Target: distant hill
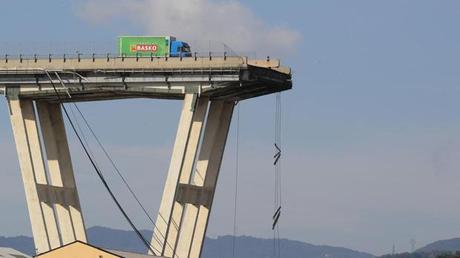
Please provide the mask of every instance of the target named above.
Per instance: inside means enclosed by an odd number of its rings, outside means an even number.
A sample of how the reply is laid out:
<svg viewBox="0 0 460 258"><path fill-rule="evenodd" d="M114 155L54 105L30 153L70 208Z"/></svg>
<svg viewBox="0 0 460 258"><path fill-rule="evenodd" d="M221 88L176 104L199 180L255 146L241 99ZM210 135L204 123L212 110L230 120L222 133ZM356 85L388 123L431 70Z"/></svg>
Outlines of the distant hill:
<svg viewBox="0 0 460 258"><path fill-rule="evenodd" d="M0 247L8 247L19 251L26 254L31 255L35 253L35 247L34 249L33 239L30 237L23 236L13 237L1 237L0 235Z"/></svg>
<svg viewBox="0 0 460 258"><path fill-rule="evenodd" d="M0 248L0 257L9 258L30 258L30 257L18 251L11 248L1 247Z"/></svg>
<svg viewBox="0 0 460 258"><path fill-rule="evenodd" d="M411 253L405 252L406 253L389 254L378 257L379 258L435 258L439 255L436 253L419 253L415 252Z"/></svg>
<svg viewBox="0 0 460 258"><path fill-rule="evenodd" d="M280 243L281 245L281 257L286 258L348 258L374 258L374 256L368 253L360 252L345 248L320 245L314 245L292 240L282 239ZM236 237L236 243L237 251L235 256L239 258L266 258L273 257L273 239L263 239L244 236ZM233 258L232 246L233 238L232 236L223 236L216 239L206 239L203 257L206 258Z"/></svg>
<svg viewBox="0 0 460 258"><path fill-rule="evenodd" d="M96 246L112 250L119 250L123 251L143 253L147 253L147 249L145 246L139 239L135 232L131 231L119 230L102 227L96 226L98 227L92 227L87 230L89 243L90 243ZM152 231L142 230L141 232L145 239L150 240L152 236Z"/></svg>
<svg viewBox="0 0 460 258"><path fill-rule="evenodd" d="M281 242L282 252L281 256L284 258L325 258L375 258L371 254L360 252L345 248L328 246L313 245L297 241L283 239ZM88 238L90 243L97 246L109 249L115 249L134 252L146 252L146 249L138 239L134 232L100 227L93 227L88 229ZM273 240L269 239L264 239L242 236L236 238L236 243L237 249L236 257L241 258L272 258ZM207 238L203 252L203 258L233 258L232 246L233 236L223 236L216 239ZM0 246L5 247L10 247L30 255L34 255L34 250L32 238L22 236L20 237L0 237ZM146 230L141 233L149 239L153 233Z"/></svg>
<svg viewBox="0 0 460 258"><path fill-rule="evenodd" d="M460 251L460 238L452 238L454 239L443 240L437 241L427 245L415 251L421 253L441 252L445 251L450 252Z"/></svg>

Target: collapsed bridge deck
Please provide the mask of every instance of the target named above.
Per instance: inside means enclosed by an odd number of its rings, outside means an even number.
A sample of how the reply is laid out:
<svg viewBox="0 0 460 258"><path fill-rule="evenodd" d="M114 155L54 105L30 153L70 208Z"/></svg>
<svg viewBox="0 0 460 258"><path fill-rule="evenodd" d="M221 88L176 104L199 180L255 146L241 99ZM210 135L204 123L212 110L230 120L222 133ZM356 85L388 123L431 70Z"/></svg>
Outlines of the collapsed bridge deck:
<svg viewBox="0 0 460 258"><path fill-rule="evenodd" d="M224 57L152 58L111 58L35 59L0 59L0 94L17 96L24 99L43 100L51 102L61 100L65 102L74 101L89 101L134 98L183 99L186 93L197 93L204 96L208 96L211 100L223 100L236 101L291 89L292 85L290 68L281 66L279 60L251 60L246 57ZM58 89L58 97L54 88Z"/></svg>

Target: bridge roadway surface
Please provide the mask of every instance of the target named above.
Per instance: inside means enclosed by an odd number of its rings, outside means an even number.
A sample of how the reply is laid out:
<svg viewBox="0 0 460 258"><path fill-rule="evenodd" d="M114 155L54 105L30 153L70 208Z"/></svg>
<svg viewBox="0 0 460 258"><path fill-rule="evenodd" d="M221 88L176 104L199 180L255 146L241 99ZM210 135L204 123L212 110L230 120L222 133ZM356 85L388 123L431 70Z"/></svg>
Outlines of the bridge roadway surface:
<svg viewBox="0 0 460 258"><path fill-rule="evenodd" d="M286 90L292 89L291 72L290 68L281 66L279 60L251 60L246 57L234 56L227 57L194 57L180 58L152 57L128 58L82 58L38 59L0 59L0 94L23 99L43 100L51 102L60 101L67 102L104 100L132 98L183 99L186 93L196 93L208 97L212 100L220 100L237 101ZM59 95L54 91L55 86Z"/></svg>

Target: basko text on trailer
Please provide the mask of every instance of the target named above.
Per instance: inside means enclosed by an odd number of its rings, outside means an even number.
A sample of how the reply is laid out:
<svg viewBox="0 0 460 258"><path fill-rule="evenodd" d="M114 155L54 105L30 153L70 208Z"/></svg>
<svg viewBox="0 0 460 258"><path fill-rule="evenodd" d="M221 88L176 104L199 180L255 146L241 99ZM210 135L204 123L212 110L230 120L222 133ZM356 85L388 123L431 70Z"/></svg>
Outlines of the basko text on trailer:
<svg viewBox="0 0 460 258"><path fill-rule="evenodd" d="M176 38L171 36L162 37L150 36L123 36L119 38L119 55L121 56L134 57L132 56L143 57L151 57L149 56L162 57L166 56L173 57L190 57L192 56L190 47L188 43L181 41L176 40Z"/></svg>

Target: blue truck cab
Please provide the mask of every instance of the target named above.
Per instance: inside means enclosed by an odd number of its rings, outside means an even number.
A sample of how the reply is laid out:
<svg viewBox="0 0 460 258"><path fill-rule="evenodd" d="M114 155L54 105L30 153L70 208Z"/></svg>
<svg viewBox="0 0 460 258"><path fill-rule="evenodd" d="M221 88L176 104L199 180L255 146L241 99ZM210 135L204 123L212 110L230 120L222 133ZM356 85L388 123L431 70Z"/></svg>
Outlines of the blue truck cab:
<svg viewBox="0 0 460 258"><path fill-rule="evenodd" d="M170 48L170 56L173 57L190 57L192 56L191 49L189 44L185 42L176 40L175 38L171 37Z"/></svg>

